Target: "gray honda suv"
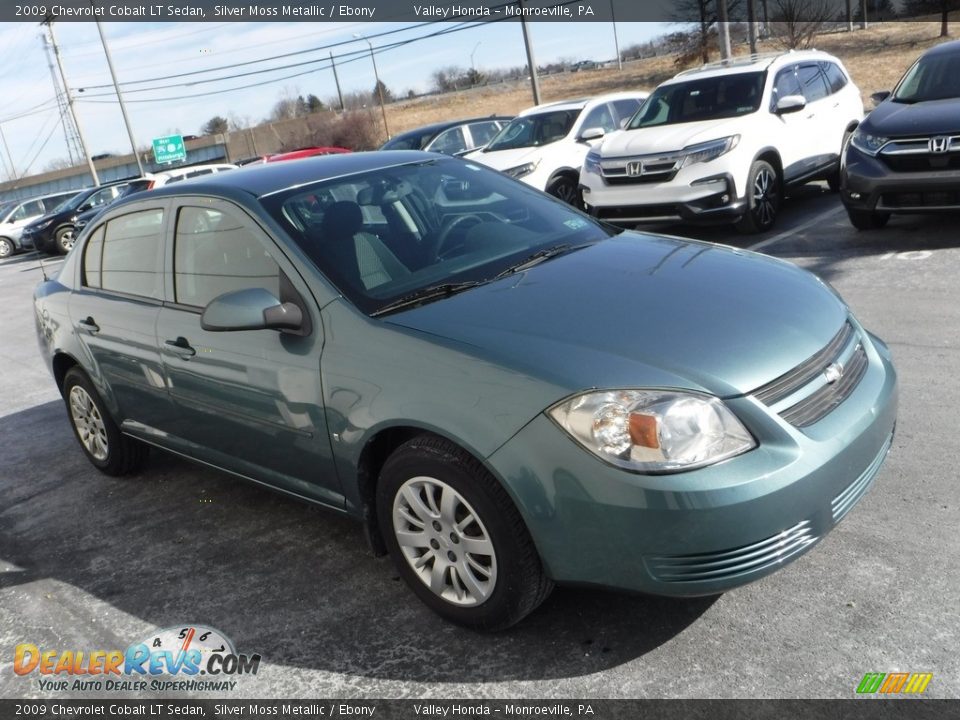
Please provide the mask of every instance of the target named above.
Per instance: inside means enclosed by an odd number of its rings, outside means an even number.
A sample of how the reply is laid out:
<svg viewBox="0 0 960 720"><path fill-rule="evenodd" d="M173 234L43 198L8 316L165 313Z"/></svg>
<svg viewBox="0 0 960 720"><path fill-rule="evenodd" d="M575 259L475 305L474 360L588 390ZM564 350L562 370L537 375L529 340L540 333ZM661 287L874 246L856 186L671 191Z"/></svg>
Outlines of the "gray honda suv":
<svg viewBox="0 0 960 720"><path fill-rule="evenodd" d="M960 210L960 40L937 45L922 55L905 74L892 93L878 93L873 97L880 102L858 127L847 145L841 164L841 196L853 225L860 230L879 228L887 223L892 213L919 213Z"/></svg>

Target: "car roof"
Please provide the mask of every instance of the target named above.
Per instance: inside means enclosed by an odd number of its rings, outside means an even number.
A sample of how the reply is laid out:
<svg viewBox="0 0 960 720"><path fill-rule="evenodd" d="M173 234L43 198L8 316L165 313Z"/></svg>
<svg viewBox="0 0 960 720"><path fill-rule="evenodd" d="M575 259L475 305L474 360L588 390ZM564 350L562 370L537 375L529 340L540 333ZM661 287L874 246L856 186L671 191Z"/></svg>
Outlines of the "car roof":
<svg viewBox="0 0 960 720"><path fill-rule="evenodd" d="M525 116L551 110L579 110L591 104L623 99L629 99L648 96L647 91L638 90L634 91L624 91L582 98L565 100L542 104L525 109L519 113L518 117Z"/></svg>
<svg viewBox="0 0 960 720"><path fill-rule="evenodd" d="M492 115L486 116L437 122L416 127L393 136L384 145L392 143L396 141L428 134L438 134L443 131L451 128L466 124L485 121L508 121L512 119L512 116Z"/></svg>
<svg viewBox="0 0 960 720"><path fill-rule="evenodd" d="M727 60L716 61L683 71L661 84L666 85L696 79L706 79L733 74L756 72L773 68L778 69L783 66L810 60L828 60L839 63L838 59L827 53L812 49L810 50L793 50L782 52L736 56Z"/></svg>
<svg viewBox="0 0 960 720"><path fill-rule="evenodd" d="M296 162L283 162L244 166L229 172L202 176L163 186L150 191L150 197L192 194L231 195L238 191L259 198L289 189L335 178L422 161L445 161L436 154L409 150L389 150L323 155L304 158ZM129 198L143 199L143 195L135 194ZM122 199L115 205L126 204Z"/></svg>
<svg viewBox="0 0 960 720"><path fill-rule="evenodd" d="M209 163L207 164L202 164L178 167L153 173L147 173L146 177L154 178L162 176L173 177L177 175L200 170L217 168L218 169L232 169L237 166L229 163Z"/></svg>
<svg viewBox="0 0 960 720"><path fill-rule="evenodd" d="M944 42L929 49L923 53L923 57L934 55L960 53L960 40L953 40L955 41Z"/></svg>

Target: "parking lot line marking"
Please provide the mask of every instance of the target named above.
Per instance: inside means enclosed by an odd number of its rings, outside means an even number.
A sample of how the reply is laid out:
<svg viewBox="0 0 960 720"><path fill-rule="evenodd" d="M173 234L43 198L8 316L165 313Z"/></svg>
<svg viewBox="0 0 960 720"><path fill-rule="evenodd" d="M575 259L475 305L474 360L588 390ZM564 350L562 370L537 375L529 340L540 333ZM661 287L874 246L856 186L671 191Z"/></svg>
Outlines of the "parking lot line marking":
<svg viewBox="0 0 960 720"><path fill-rule="evenodd" d="M831 217L843 211L842 204L840 207L832 208L793 228L784 231L768 239L747 247L747 249L754 251L758 251L794 235L822 222Z"/></svg>

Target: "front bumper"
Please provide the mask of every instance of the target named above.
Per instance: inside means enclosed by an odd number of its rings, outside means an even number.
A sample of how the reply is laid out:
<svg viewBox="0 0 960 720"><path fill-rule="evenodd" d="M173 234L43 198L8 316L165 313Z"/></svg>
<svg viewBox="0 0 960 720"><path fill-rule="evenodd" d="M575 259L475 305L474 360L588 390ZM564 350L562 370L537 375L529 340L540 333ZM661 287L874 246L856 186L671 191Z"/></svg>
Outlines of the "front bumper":
<svg viewBox="0 0 960 720"><path fill-rule="evenodd" d="M923 213L953 211L960 211L960 170L924 170L913 172L895 172L879 158L870 156L849 145L841 169L841 199L846 207L859 210L898 213Z"/></svg>
<svg viewBox="0 0 960 720"><path fill-rule="evenodd" d="M807 551L836 525L869 488L890 446L897 412L897 380L888 351L882 343L863 340L870 364L854 392L822 420L802 430L790 425L750 395L726 400L759 441L757 449L713 466L681 474L654 476L629 473L606 464L574 443L545 416L539 416L487 460L504 482L525 520L550 576L559 583L591 584L671 596L711 595L762 578Z"/></svg>
<svg viewBox="0 0 960 720"><path fill-rule="evenodd" d="M736 183L732 175L725 173L698 179L690 184L682 184L675 179L669 182L628 184L609 186L596 174L584 175L580 188L587 211L593 216L613 224L632 227L640 224L678 222L697 224L723 224L737 221L747 211L747 200L737 196Z"/></svg>

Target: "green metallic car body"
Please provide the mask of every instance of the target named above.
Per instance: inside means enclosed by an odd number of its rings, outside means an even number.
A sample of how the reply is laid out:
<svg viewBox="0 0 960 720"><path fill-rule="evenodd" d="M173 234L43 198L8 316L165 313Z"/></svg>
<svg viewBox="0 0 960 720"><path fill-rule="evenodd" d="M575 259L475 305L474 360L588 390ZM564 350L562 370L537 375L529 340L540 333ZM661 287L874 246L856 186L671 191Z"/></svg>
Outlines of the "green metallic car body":
<svg viewBox="0 0 960 720"><path fill-rule="evenodd" d="M382 152L236 170L209 181L191 181L120 201L84 230L58 276L38 286L35 303L39 347L62 391L71 368L83 369L122 434L364 520L375 547L383 547L376 502L378 478L396 449L425 434L459 448L503 489L522 520L548 579L677 596L717 593L765 576L806 551L838 523L870 486L890 446L897 410L897 378L886 345L863 329L840 298L819 279L791 264L745 251L665 236L610 231L585 247L469 287L383 313L362 309L316 265L276 210L285 193L327 180L420 163L464 163L419 153ZM634 388L717 397L755 440L750 450L685 471L641 472L612 463L571 438L550 411L585 392ZM230 209L262 233L297 300L301 332L262 329L221 332L175 300L173 220L181 204ZM84 248L104 222L147 208L164 209L159 250L164 270L155 298L99 291L84 285ZM601 233L601 224L557 203L570 226ZM248 310L240 300L224 317Z"/></svg>

